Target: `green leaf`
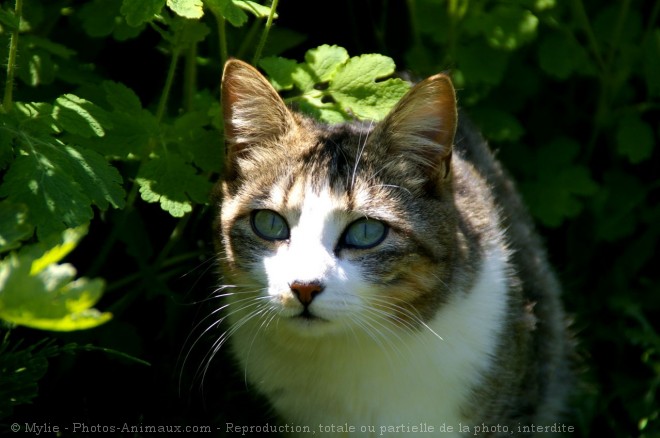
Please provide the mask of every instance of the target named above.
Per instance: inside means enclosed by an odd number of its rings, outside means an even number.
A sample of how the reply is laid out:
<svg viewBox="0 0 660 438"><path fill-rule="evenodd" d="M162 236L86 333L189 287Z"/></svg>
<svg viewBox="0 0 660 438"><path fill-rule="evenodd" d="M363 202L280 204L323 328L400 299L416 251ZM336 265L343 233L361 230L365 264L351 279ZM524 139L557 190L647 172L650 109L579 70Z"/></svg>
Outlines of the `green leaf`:
<svg viewBox="0 0 660 438"><path fill-rule="evenodd" d="M638 178L632 175L617 171L609 171L604 175L602 191L594 199L594 209L599 219L596 223L595 232L596 237L602 240L613 241L630 236L638 227L639 216L636 212L644 203L648 190Z"/></svg>
<svg viewBox="0 0 660 438"><path fill-rule="evenodd" d="M315 82L327 82L333 77L339 68L349 60L348 52L344 48L337 46L323 45L307 51L305 55L305 61L311 70L315 75ZM385 73L387 76L393 72Z"/></svg>
<svg viewBox="0 0 660 438"><path fill-rule="evenodd" d="M58 98L53 109L53 119L65 130L88 138L93 136L102 137L106 135L106 129L111 128L110 116L102 109L91 102L71 94L67 94Z"/></svg>
<svg viewBox="0 0 660 438"><path fill-rule="evenodd" d="M6 201L0 201L0 253L15 249L21 245L20 241L28 238L32 235L34 228L27 220L27 207L23 204L16 204Z"/></svg>
<svg viewBox="0 0 660 438"><path fill-rule="evenodd" d="M211 122L209 115L201 111L192 111L185 114L176 119L173 126L166 134L168 145L168 149L170 143L172 148L176 148L186 162L193 163L200 169L205 172L221 172L223 161L223 156L220 139L220 135L219 131L207 129L207 127Z"/></svg>
<svg viewBox="0 0 660 438"><path fill-rule="evenodd" d="M103 37L111 35L115 27L115 20L121 8L122 0L92 0L82 5L77 15L82 21L83 28L87 34L93 37Z"/></svg>
<svg viewBox="0 0 660 438"><path fill-rule="evenodd" d="M77 139L78 142L104 156L115 157L122 159L141 157L145 154L151 139L157 137L159 128L156 118L151 112L143 109L139 99L132 90L122 84L107 81L102 84L100 92L110 105L107 112L112 128L107 131L105 136L86 142L82 139Z"/></svg>
<svg viewBox="0 0 660 438"><path fill-rule="evenodd" d="M489 108L485 106L479 106L471 110L470 114L481 129L484 136L490 140L495 141L516 141L525 133L524 129L516 117L511 114L495 108Z"/></svg>
<svg viewBox="0 0 660 438"><path fill-rule="evenodd" d="M138 96L133 91L133 90L120 83L108 81L104 81L102 87L105 92L105 96L109 103L116 111L126 113L136 113L142 110L142 105Z"/></svg>
<svg viewBox="0 0 660 438"><path fill-rule="evenodd" d="M25 256L33 260L31 268L31 274L37 274L52 264L55 264L59 262L75 249L79 241L88 233L88 226L79 226L81 227L65 229L62 233L48 236L37 243L21 249L21 256Z"/></svg>
<svg viewBox="0 0 660 438"><path fill-rule="evenodd" d="M35 258L33 252L28 250L12 254L0 262L0 319L15 324L43 330L68 331L91 328L107 322L112 316L108 313L102 313L92 307L101 297L104 285L103 280L79 278L74 280L77 271L72 265L51 263L62 257L62 251L55 251L59 255L53 256L53 251L47 251L41 258ZM66 241L75 245L85 230L70 231L62 236L62 244Z"/></svg>
<svg viewBox="0 0 660 438"><path fill-rule="evenodd" d="M55 79L59 78L65 80L70 78L75 79L75 70L79 70L84 71L80 63L76 63L73 57L76 52L61 44L56 43L49 39L27 34L28 35L22 35L18 42L19 46L18 51L20 54L17 59L16 65L18 77L25 83L31 86L35 86L52 83Z"/></svg>
<svg viewBox="0 0 660 438"><path fill-rule="evenodd" d="M175 51L181 51L185 50L192 45L203 41L210 32L209 27L201 21L188 19L175 16L166 20L169 25L169 29L165 30L158 27L154 28L158 30L162 37L172 45Z"/></svg>
<svg viewBox="0 0 660 438"><path fill-rule="evenodd" d="M538 49L539 63L540 67L547 73L559 79L566 79L572 74L577 71L585 71L590 62L584 48L573 39L564 34L552 33L543 39Z"/></svg>
<svg viewBox="0 0 660 438"><path fill-rule="evenodd" d="M232 0L232 3L238 7L253 14L257 18L267 18L270 14L271 8L260 4L256 2L247 0ZM278 14L276 12L273 18L276 19L278 18Z"/></svg>
<svg viewBox="0 0 660 438"><path fill-rule="evenodd" d="M288 50L298 46L305 41L307 37L305 34L281 27L271 27L268 39L264 48L264 56L271 56L278 55Z"/></svg>
<svg viewBox="0 0 660 438"><path fill-rule="evenodd" d="M33 87L53 83L55 76L55 64L50 53L38 49L27 45L25 41L19 39L19 52L22 55L18 58L17 65L17 76L26 84Z"/></svg>
<svg viewBox="0 0 660 438"><path fill-rule="evenodd" d="M77 15L82 21L83 28L89 36L97 38L106 37L111 35L117 40L121 41L138 36L145 27L145 23L135 26L130 26L120 11L122 6L122 0L93 0L82 5Z"/></svg>
<svg viewBox="0 0 660 438"><path fill-rule="evenodd" d="M94 216L89 199L84 195L81 188L71 177L62 166L62 155L57 150L50 151L45 147L46 154L40 153L19 156L8 171L0 188L0 196L4 196L14 202L21 202L28 206L29 222L35 225L39 236L44 236L86 223Z"/></svg>
<svg viewBox="0 0 660 438"><path fill-rule="evenodd" d="M4 9L0 8L0 24L7 26L7 30L12 31L19 28L20 21L18 17L16 17L15 13L8 11Z"/></svg>
<svg viewBox="0 0 660 438"><path fill-rule="evenodd" d="M620 153L628 158L631 163L638 163L646 160L651 156L654 144L654 135L653 130L649 124L643 121L635 114L629 114L620 119L616 135L617 148Z"/></svg>
<svg viewBox="0 0 660 438"><path fill-rule="evenodd" d="M597 193L598 187L591 177L588 168L574 163L580 148L579 144L572 139L560 138L542 147L537 153L533 165L536 172L535 178L521 184L521 190L532 214L548 227L558 227L566 218L575 217L582 211L583 205L582 197L591 196Z"/></svg>
<svg viewBox="0 0 660 438"><path fill-rule="evenodd" d="M164 151L162 155L152 154L151 159L142 166L136 180L140 187L140 193L143 200L153 203L158 201L162 209L168 212L175 217L181 217L192 210L193 203L207 203L212 185L204 176L199 175L191 165L187 164L181 155Z"/></svg>
<svg viewBox="0 0 660 438"><path fill-rule="evenodd" d="M496 49L513 50L528 42L533 40L536 36L536 29L538 28L539 20L531 11L512 5L505 5L501 6L497 6L484 17L480 17L484 26L484 34L489 44Z"/></svg>
<svg viewBox="0 0 660 438"><path fill-rule="evenodd" d="M203 5L202 0L167 0L167 6L173 11L180 16L185 18L192 19L200 19L203 15Z"/></svg>
<svg viewBox="0 0 660 438"><path fill-rule="evenodd" d="M120 11L124 16L128 24L135 27L140 26L153 20L154 17L161 12L162 8L165 6L166 0L123 0L123 1Z"/></svg>
<svg viewBox="0 0 660 438"><path fill-rule="evenodd" d="M93 217L92 204L106 210L110 204L117 208L124 207L124 191L121 185L121 174L102 157L93 151L62 143L48 134L48 117L40 118L41 126L32 118L26 119L35 125L20 123L15 139L20 153L7 172L0 188L0 194L15 203L25 204L28 208L28 222L36 226L39 237L44 236L86 223Z"/></svg>
<svg viewBox="0 0 660 438"><path fill-rule="evenodd" d="M52 40L32 35L27 35L23 37L23 42L27 44L30 47L38 48L43 50L53 55L64 59L68 59L75 55L75 51L61 44L56 43Z"/></svg>
<svg viewBox="0 0 660 438"><path fill-rule="evenodd" d="M109 164L107 160L97 153L93 151L71 146L64 146L64 153L68 159L66 167L73 178L83 189L85 196L100 209L105 210L111 205L115 208L122 209L125 203L124 200L125 193L122 187L122 178L116 168Z"/></svg>
<svg viewBox="0 0 660 438"><path fill-rule="evenodd" d="M337 46L324 45L306 52L305 63L298 63L292 60L276 57L264 58L259 65L266 71L274 87L279 90L290 90L295 88L303 93L290 98L291 102L296 102L302 111L320 120L330 123L345 121L353 117L360 119L378 120L383 118L391 108L409 90L410 84L398 78L387 78L395 73L395 66L392 59L378 54L369 54L350 58L345 49Z"/></svg>
<svg viewBox="0 0 660 438"><path fill-rule="evenodd" d="M369 54L351 58L337 70L329 85L328 91L343 110L361 119L381 120L409 89L409 84L401 79L394 78L382 80L395 72L395 65L392 59L378 54Z"/></svg>
<svg viewBox="0 0 660 438"><path fill-rule="evenodd" d="M241 27L247 22L248 18L247 14L232 0L204 0L205 4L207 5L214 15L225 18L228 21L235 27Z"/></svg>
<svg viewBox="0 0 660 438"><path fill-rule="evenodd" d="M14 137L14 133L8 130L6 124L2 121L3 116L0 115L0 170L4 169L13 161L14 157L13 147Z"/></svg>
<svg viewBox="0 0 660 438"><path fill-rule="evenodd" d="M296 61L279 57L264 57L259 62L259 66L266 72L271 83L275 89L279 91L292 89L294 85L294 79L293 77L296 71L302 68Z"/></svg>
<svg viewBox="0 0 660 438"><path fill-rule="evenodd" d="M57 354L59 350L51 342L39 341L19 350L21 345L20 341L10 347L8 334L0 346L0 368L3 374L3 381L0 387L0 419L9 417L13 412L14 407L23 404L30 403L38 394L38 387L37 382L45 375L48 368L48 358Z"/></svg>
<svg viewBox="0 0 660 438"><path fill-rule="evenodd" d="M457 58L458 70L464 75L466 83L470 83L470 86L474 86L479 83L483 83L489 85L498 85L502 80L508 64L509 57L507 52L493 49L481 41L473 41L460 48L457 52L456 56Z"/></svg>

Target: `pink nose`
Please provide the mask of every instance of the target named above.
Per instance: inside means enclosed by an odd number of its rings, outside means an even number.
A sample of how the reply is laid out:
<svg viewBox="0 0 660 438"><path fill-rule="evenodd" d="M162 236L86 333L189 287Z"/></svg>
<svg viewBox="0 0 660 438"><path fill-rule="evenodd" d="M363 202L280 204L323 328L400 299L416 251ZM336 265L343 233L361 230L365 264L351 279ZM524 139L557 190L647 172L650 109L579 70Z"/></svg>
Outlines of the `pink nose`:
<svg viewBox="0 0 660 438"><path fill-rule="evenodd" d="M308 283L295 281L290 284L290 289L298 299L304 306L308 306L312 302L315 297L323 291L324 287L321 283L317 282L310 282Z"/></svg>

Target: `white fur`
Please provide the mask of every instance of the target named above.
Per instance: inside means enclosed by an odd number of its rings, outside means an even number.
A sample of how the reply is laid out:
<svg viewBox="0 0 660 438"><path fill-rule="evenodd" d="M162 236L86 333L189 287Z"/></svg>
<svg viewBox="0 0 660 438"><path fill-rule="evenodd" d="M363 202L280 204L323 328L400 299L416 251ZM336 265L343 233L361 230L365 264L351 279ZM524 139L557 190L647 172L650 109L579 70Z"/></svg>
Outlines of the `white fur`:
<svg viewBox="0 0 660 438"><path fill-rule="evenodd" d="M343 216L331 195L305 193L300 216L291 220L291 243L265 262L265 269L269 282L268 292L276 317L269 321L253 317L233 334L233 347L251 383L267 395L276 410L289 425L309 427L318 434L320 426L354 426L356 431L349 436L380 436L381 427L405 427L385 436L419 436L407 427L423 425L435 428L435 433L422 435L450 437L458 435L459 424L468 425L472 419L463 417L460 409L491 364L499 333L502 329L507 302L507 252L499 243L488 250L472 290L455 292L428 325L420 330L406 330L391 323L387 318L365 311L372 289L362 278L359 268L333 255L333 248L343 229L351 219ZM290 292L288 284L294 281L321 280L327 287L312 303L311 311L327 321L309 321L291 318L303 309ZM443 425L453 428L454 433L438 433ZM363 427L374 427L375 433L360 432ZM237 313L229 317L236 323L243 315ZM348 436L338 433L321 436Z"/></svg>

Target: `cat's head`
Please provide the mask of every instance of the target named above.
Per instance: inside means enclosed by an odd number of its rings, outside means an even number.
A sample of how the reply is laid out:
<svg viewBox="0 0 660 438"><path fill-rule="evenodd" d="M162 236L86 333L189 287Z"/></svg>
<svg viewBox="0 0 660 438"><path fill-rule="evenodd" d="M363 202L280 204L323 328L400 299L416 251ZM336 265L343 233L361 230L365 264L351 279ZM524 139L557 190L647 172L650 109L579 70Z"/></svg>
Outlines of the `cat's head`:
<svg viewBox="0 0 660 438"><path fill-rule="evenodd" d="M226 145L226 177L218 184L221 212L216 229L222 268L231 303L228 310L235 324L253 320L262 326L306 336L336 333L402 328L413 331L431 317L447 297L452 257L461 243L456 240L456 213L452 193L451 155L457 117L455 93L448 77L439 74L414 85L380 124L354 122L328 127L290 110L265 78L257 70L243 62L232 60L225 67L222 86L222 99Z"/></svg>

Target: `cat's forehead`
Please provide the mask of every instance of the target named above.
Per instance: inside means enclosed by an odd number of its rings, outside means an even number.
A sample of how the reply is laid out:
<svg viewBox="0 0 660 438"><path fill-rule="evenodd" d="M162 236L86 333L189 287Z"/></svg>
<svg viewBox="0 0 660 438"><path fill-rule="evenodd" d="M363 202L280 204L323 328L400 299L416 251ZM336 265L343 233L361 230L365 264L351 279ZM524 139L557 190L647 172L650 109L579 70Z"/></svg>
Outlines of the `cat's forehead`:
<svg viewBox="0 0 660 438"><path fill-rule="evenodd" d="M350 194L344 190L330 187L326 180L325 184L317 178L313 178L309 175L301 174L294 178L285 178L278 184L272 186L268 195L268 202L271 209L288 213L298 217L303 214L312 215L322 212L343 211L350 211L352 206Z"/></svg>
<svg viewBox="0 0 660 438"><path fill-rule="evenodd" d="M368 129L359 124L332 125L312 125L308 123L302 123L298 130L281 139L277 148L271 148L271 153L260 155L268 161L257 163L255 170L266 175L275 175L276 179L264 178L262 183L267 187L273 199L279 199L282 204L300 202L306 193L313 193L320 197L324 191L331 192L334 197L345 202L347 194L360 187L359 181L365 179L365 172L374 168L372 157L367 146L369 135Z"/></svg>

